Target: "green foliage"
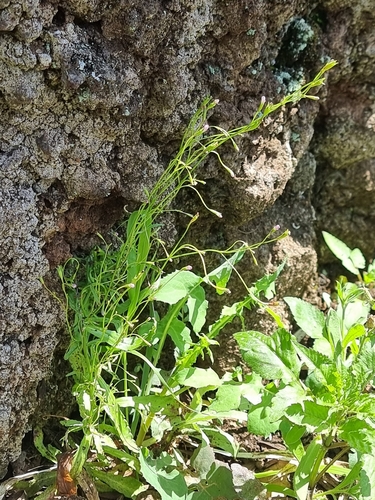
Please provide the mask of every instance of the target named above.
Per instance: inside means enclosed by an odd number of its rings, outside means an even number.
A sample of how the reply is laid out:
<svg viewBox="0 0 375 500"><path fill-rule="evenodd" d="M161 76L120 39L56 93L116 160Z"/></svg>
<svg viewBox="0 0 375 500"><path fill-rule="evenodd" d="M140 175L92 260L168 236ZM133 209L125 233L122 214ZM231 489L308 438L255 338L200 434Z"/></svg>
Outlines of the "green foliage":
<svg viewBox="0 0 375 500"><path fill-rule="evenodd" d="M276 104L261 102L250 124L228 131L207 125L208 114L218 102L206 98L186 129L180 148L152 190L146 193L147 200L125 222L125 232L116 246L103 243L84 258L74 258L58 269L66 300L66 318L71 338L65 358L71 363L74 391L81 419L62 422L67 429L66 442L77 449L70 474L77 479L84 467L100 487L115 490L127 497L135 498L147 484L157 490L163 499L180 498L198 500L220 498L252 500L256 498L263 486L238 465L236 472L215 459L215 448L236 457L240 445L220 427L223 419L246 421L248 412L251 427L266 434L281 427L286 418L284 412L290 411L289 422L298 421L299 428L324 427L323 422L332 417L321 412L304 418L298 405L310 403L299 380L302 356L278 317L262 299L272 299L275 291L275 282L285 263L269 276L265 276L250 288L243 282L245 292L242 300L224 306L219 316L211 324L207 324L209 304L206 295L206 287L213 287L219 295L229 294L228 284L238 262L249 252L255 262L254 249L288 235L276 235L277 228L272 229L262 242L252 245L239 240L226 250L207 249L203 251L184 243L184 236L199 215L191 216L186 231L173 248L168 250L160 237L159 216L169 210L180 189L193 189L208 210L220 218L220 213L206 205L196 188L201 182L196 176L197 170L210 154L215 154L228 175L235 175L223 162L217 149L228 140L238 150L235 138L256 129L266 117L288 103L295 103L304 98L317 99L308 92L324 83L323 74L337 64L331 60L314 79ZM236 334L246 359L260 373L244 376L238 371L220 377L212 368L202 369L194 366L198 358L207 356L212 360L211 347L222 330L237 317L246 328L243 311L255 306L264 307L275 319L280 327L271 339L255 331ZM204 269L199 276L190 266L180 267L179 262L199 254ZM222 263L215 269L207 271L204 255L216 252ZM190 460L179 451L178 443L183 440L197 448ZM284 381L280 388L273 383L263 386L261 377L272 378L276 375ZM173 359L166 363L163 357L168 343L173 345ZM356 330L351 333L349 346L362 334ZM286 402L291 396L296 408L290 409ZM306 487L302 480L295 486L300 492ZM322 375L332 377L319 364ZM362 371L366 374L367 365L363 359ZM258 354L264 363L256 362ZM272 403L270 412L267 401Z"/></svg>
<svg viewBox="0 0 375 500"><path fill-rule="evenodd" d="M269 382L260 389L261 401L248 407L248 431L267 436L277 431L281 433L285 445L296 461L296 465L288 470L288 474L293 473L293 496L299 500L318 498L354 498L358 500L373 498L375 490L373 467L375 448L375 400L371 390L375 375L375 341L374 330L368 320L373 299L363 286L343 281L337 283L337 302L325 315L312 305L300 299L289 297L284 299L288 305L297 324L311 340L312 348L305 347L291 334L280 327L269 337L253 330L234 334L244 359L254 372ZM323 493L317 486L326 472L342 476L336 486ZM353 252L335 239L327 238L336 253L344 260ZM351 462L343 463L336 469L338 460L348 454L349 450L354 451ZM304 445L309 435L312 439L309 444Z"/></svg>
<svg viewBox="0 0 375 500"><path fill-rule="evenodd" d="M365 269L365 259L361 251L357 248L352 250L343 242L334 236L327 232L323 232L323 237L327 245L335 256L339 259L344 267L352 273L356 275L360 275L360 269Z"/></svg>

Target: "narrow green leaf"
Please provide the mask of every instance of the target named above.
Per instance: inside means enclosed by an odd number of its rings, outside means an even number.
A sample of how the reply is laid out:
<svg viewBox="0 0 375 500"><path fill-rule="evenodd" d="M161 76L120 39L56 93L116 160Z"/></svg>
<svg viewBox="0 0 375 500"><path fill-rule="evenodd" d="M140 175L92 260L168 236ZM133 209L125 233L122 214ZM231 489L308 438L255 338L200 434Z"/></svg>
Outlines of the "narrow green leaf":
<svg viewBox="0 0 375 500"><path fill-rule="evenodd" d="M332 309L329 309L326 319L327 330L329 335L329 340L332 346L332 351L333 353L339 342L341 342L341 320L336 310Z"/></svg>
<svg viewBox="0 0 375 500"><path fill-rule="evenodd" d="M208 302L205 298L205 292L201 285L192 290L189 297L187 301L188 313L188 318L191 325L195 333L200 333L201 330L206 320L206 315L208 306Z"/></svg>
<svg viewBox="0 0 375 500"><path fill-rule="evenodd" d="M148 488L134 477L130 476L125 477L118 474L114 474L108 471L102 471L97 469L93 467L90 467L91 474L99 480L106 484L111 488L121 494L126 498L132 498Z"/></svg>
<svg viewBox="0 0 375 500"><path fill-rule="evenodd" d="M279 496L276 498L298 498L295 492L289 488L285 486L284 486L271 483L270 484L266 484L266 491L272 493L272 492L276 493L280 493L284 496L280 497Z"/></svg>
<svg viewBox="0 0 375 500"><path fill-rule="evenodd" d="M301 460L305 452L301 439L306 432L306 428L292 423L284 418L280 424L280 431L282 435L284 442L288 449L296 458L299 462Z"/></svg>
<svg viewBox="0 0 375 500"><path fill-rule="evenodd" d="M138 452L138 447L133 437L131 430L127 421L110 387L103 381L100 383L105 391L106 399L106 403L103 408L106 413L111 419L119 437L124 445L134 452Z"/></svg>
<svg viewBox="0 0 375 500"><path fill-rule="evenodd" d="M125 463L130 467L138 472L139 472L140 468L139 462L136 456L126 452L126 451L121 449L115 448L112 446L103 446L103 451L107 454L120 460Z"/></svg>
<svg viewBox="0 0 375 500"><path fill-rule="evenodd" d="M316 339L323 337L323 333L325 325L325 318L322 312L311 304L301 299L293 297L284 297L284 300L288 305L292 312L294 318L300 328L309 336Z"/></svg>
<svg viewBox="0 0 375 500"><path fill-rule="evenodd" d="M163 396L159 394L154 395L140 396L132 396L120 397L116 399L118 406L122 408L137 408L140 410L146 410L149 412L156 413L162 411L164 415L169 416L174 415L178 412L179 404L175 397L171 395L167 396Z"/></svg>
<svg viewBox="0 0 375 500"><path fill-rule="evenodd" d="M49 444L47 448L44 444L44 437L42 429L40 427L36 427L33 432L33 438L34 446L43 457L55 463L57 462L57 455L61 452L55 448L50 445Z"/></svg>
<svg viewBox="0 0 375 500"><path fill-rule="evenodd" d="M76 478L81 472L87 460L88 455L92 441L92 434L84 434L84 435L80 443L77 451L73 459L71 471L70 471L72 478Z"/></svg>
<svg viewBox="0 0 375 500"><path fill-rule="evenodd" d="M311 474L317 461L321 461L324 456L324 449L321 443L320 443L316 437L309 445L304 456L302 458L295 472L293 480L294 490L297 496L298 500L307 500L309 492L309 483Z"/></svg>

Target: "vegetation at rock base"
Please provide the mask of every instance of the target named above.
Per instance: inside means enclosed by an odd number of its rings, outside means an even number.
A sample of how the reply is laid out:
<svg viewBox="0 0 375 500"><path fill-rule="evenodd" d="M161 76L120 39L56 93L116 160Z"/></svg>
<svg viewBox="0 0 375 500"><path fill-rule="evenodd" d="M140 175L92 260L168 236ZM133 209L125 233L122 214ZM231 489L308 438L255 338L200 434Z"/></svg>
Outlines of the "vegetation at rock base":
<svg viewBox="0 0 375 500"><path fill-rule="evenodd" d="M43 433L36 433L35 444L43 455L58 463L56 472L31 473L22 478L13 478L0 487L0 496L10 488L27 491L28 496L48 499L56 495L74 495L80 490L90 500L114 491L134 500L145 491L156 490L162 499L254 499L275 496L305 500L314 498L371 499L374 490L375 414L372 391L375 366L374 328L371 321L373 265L362 276L359 270L366 266L359 249L352 250L328 233L324 234L327 244L347 269L358 276L359 284L339 280L335 298L325 297L328 310L326 314L300 299L289 297L284 298L303 335L292 335L268 302L275 296L275 283L285 264L281 264L275 272L248 286L237 272L236 264L248 254L256 264L254 249L286 236L276 225L260 243L250 245L245 241L236 241L227 249L199 249L185 242L185 235L198 216L192 214L186 231L172 249L167 248L160 236L159 215L173 209L173 201L181 189L193 189L209 211L220 218L221 214L206 206L199 192L198 168L210 154L215 154L229 176L234 174L222 161L217 148L229 141L237 149L236 137L256 129L268 115L286 104L306 98L317 99L308 92L324 83L323 74L336 64L333 60L325 66L314 79L274 105L262 101L250 124L228 131L208 125L209 112L218 103L208 97L193 117L185 133L179 150L141 207L130 215L117 245L104 243L84 258L73 258L59 269L66 301L66 316L71 338L66 357L71 365L80 418L61 421L67 430L64 440L65 452L43 444ZM217 335L236 318L240 320L243 329L233 335L252 374L243 373L239 368L220 376L211 368L196 367L197 358L212 357L211 346L217 343ZM285 450L261 455L247 452L222 425L227 420L246 423L249 433L268 437L276 432L281 438ZM216 319L207 326L209 303L206 293L207 287L213 287L219 295L229 294L230 278L234 272L244 286L244 298L237 302L228 302ZM271 337L248 328L243 312L254 307L264 308L274 318L277 328ZM243 459L276 461L272 468L253 473L243 464ZM168 368L160 361L167 342L174 344L173 366ZM180 262L199 255L204 272L199 276L188 264L181 267ZM215 269L207 269L205 257L210 252L221 255L222 263ZM310 348L299 341L308 335Z"/></svg>

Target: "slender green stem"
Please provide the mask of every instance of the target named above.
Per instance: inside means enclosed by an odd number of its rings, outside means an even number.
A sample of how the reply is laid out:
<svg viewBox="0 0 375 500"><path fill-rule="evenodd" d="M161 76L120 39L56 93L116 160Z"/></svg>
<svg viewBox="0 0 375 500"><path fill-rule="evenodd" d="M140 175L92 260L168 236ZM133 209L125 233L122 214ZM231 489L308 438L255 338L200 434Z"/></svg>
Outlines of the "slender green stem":
<svg viewBox="0 0 375 500"><path fill-rule="evenodd" d="M350 447L346 446L336 454L334 458L323 468L317 476L316 479L315 484L318 484L324 475L337 460L338 460L350 450Z"/></svg>

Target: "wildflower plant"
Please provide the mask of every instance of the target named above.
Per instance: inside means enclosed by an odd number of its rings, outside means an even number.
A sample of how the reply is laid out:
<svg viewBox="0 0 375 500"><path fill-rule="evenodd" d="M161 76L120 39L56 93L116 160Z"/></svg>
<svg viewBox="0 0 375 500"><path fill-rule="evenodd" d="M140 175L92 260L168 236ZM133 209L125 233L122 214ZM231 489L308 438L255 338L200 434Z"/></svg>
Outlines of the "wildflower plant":
<svg viewBox="0 0 375 500"><path fill-rule="evenodd" d="M260 243L250 245L245 241L236 241L227 249L199 249L185 242L185 235L199 215L191 215L185 232L172 248L168 249L159 235L158 217L170 209L180 189L192 189L212 214L221 217L219 212L207 206L199 192L199 168L209 155L214 153L228 175L235 176L221 158L217 148L229 141L237 151L236 138L259 127L265 118L285 105L305 98L318 99L309 92L324 83L324 74L337 63L328 62L314 79L276 104L268 103L263 99L249 124L228 131L208 123L209 113L219 102L206 98L187 126L178 151L156 184L146 195L146 201L126 219L124 234L117 247L104 241L85 258L74 257L58 269L65 297L66 320L70 334L70 343L66 356L72 367L73 389L78 405L80 418L61 421L67 429L65 443L75 451L70 472L72 479L79 483L85 470L100 490L115 490L132 499L150 485L157 490L163 499L179 498L201 500L221 497L255 499L263 485L255 480L242 480L216 460L214 449L235 457L239 454L239 444L220 426L224 419L247 421L249 405L260 399L262 384L259 375L242 376L239 372L227 373L221 377L212 369L195 367L197 359L205 356L212 360L211 346L217 344L217 336L237 317L245 325L242 312L255 306L264 307L280 322L264 300L273 297L275 280L285 264L250 287L237 274L236 265L247 253L255 260L255 248L286 236L289 232L279 233L276 225ZM224 306L218 318L207 325L208 302L205 289L212 286L219 295L229 293L228 282L235 271L244 287L244 299ZM161 361L167 340L174 346L173 366L166 369ZM188 265L180 265L196 254L201 258L203 272L200 276ZM222 263L215 269L207 269L205 259L207 253L220 254ZM195 450L190 457L184 455L179 445L184 441ZM39 440L39 450L46 450Z"/></svg>

